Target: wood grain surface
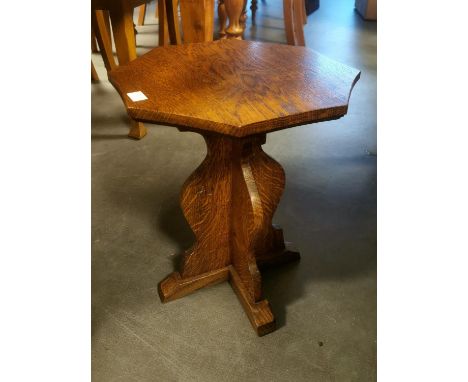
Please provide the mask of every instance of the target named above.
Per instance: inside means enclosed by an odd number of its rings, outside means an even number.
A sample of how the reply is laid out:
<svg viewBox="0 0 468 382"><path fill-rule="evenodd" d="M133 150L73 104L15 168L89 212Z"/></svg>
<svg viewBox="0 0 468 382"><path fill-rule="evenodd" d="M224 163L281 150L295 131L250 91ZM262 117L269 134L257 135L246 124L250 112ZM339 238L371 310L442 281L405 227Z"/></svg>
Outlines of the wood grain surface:
<svg viewBox="0 0 468 382"><path fill-rule="evenodd" d="M136 120L175 125L181 130L192 130L201 133L207 143L207 156L184 184L181 195L181 208L196 238L194 245L184 253L179 271L173 273L159 284L159 294L163 302L178 298L206 286L229 279L257 334L262 335L275 330L275 319L268 302L263 298L259 266L276 265L299 259L299 253L286 249L282 230L271 223L285 185L285 175L282 166L262 150L268 132L297 125L338 118L346 114L350 93L360 74L357 70L342 65L306 48L231 39L214 42L157 48L130 63L111 72L109 78L123 99L130 116ZM126 93L142 91L149 99L132 102Z"/></svg>
<svg viewBox="0 0 468 382"><path fill-rule="evenodd" d="M334 61L307 48L275 44L230 39L213 42L156 48L126 65L115 70L108 77L119 92L131 117L136 120L177 126L189 129L211 131L238 137L267 132L298 125L339 118L347 113L350 92L360 76L359 71ZM131 102L126 93L141 91L149 98L145 101Z"/></svg>
<svg viewBox="0 0 468 382"><path fill-rule="evenodd" d="M229 279L257 333L262 335L274 330L275 326L273 314L267 301L262 298L261 276L257 265L264 264L269 265L280 264L299 259L299 253L288 251L285 246L281 229L272 226L272 219L285 185L285 176L282 167L262 150L261 145L265 143L265 134L242 138L238 138L205 132L204 136L207 146L207 155L205 159L184 184L181 195L181 204L183 212L196 237L194 245L184 253L179 272L174 272L159 284L159 293L162 301L166 302L183 296L203 287Z"/></svg>

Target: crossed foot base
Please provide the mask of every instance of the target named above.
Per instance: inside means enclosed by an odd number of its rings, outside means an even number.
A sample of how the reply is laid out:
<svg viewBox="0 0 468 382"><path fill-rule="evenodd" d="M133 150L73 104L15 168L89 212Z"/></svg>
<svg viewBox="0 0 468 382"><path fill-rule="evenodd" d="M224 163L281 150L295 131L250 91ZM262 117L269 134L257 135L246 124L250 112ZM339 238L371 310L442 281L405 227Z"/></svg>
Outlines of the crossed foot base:
<svg viewBox="0 0 468 382"><path fill-rule="evenodd" d="M236 293L252 325L260 337L275 330L275 319L267 300L262 297L260 268L283 264L300 258L299 253L286 249L281 228L272 225L272 218L284 189L285 181L284 172L280 164L264 153L261 147L265 142L265 134L241 138L212 134L203 134L208 150L206 158L184 184L181 196L181 204L184 214L196 237L195 245L184 253L180 271L171 274L159 284L159 294L163 303L182 297L203 287L228 280Z"/></svg>

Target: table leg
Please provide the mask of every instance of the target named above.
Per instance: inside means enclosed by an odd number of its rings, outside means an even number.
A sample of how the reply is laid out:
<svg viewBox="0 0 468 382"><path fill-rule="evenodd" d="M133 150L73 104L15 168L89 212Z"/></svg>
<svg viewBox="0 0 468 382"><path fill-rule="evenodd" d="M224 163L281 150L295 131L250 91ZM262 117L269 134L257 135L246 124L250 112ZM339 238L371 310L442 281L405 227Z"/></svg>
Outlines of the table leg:
<svg viewBox="0 0 468 382"><path fill-rule="evenodd" d="M222 39L226 37L227 17L224 1L225 0L218 0L218 9L219 31L220 38Z"/></svg>
<svg viewBox="0 0 468 382"><path fill-rule="evenodd" d="M119 65L125 65L137 57L136 52L135 35L133 21L133 7L126 1L114 1L111 9L109 9L117 56L118 57ZM146 135L146 128L142 123L132 120L132 126L128 136L136 139L140 139Z"/></svg>
<svg viewBox="0 0 468 382"><path fill-rule="evenodd" d="M214 25L214 0L180 0L180 8L184 38L184 43L201 42L213 41Z"/></svg>
<svg viewBox="0 0 468 382"><path fill-rule="evenodd" d="M246 0L224 0L225 8L229 22L226 32L227 38L233 38L242 39L245 27L246 15Z"/></svg>
<svg viewBox="0 0 468 382"><path fill-rule="evenodd" d="M258 1L256 0L251 0L251 4L250 8L252 16L252 21L254 24L255 20L256 12L258 8Z"/></svg>
<svg viewBox="0 0 468 382"><path fill-rule="evenodd" d="M184 255L180 271L172 274L159 284L159 294L163 302L179 298L205 286L226 280L229 280L258 335L263 335L275 330L275 320L268 302L262 296L259 267L278 264L299 259L299 253L288 250L285 245L282 230L272 225L272 218L284 188L285 178L283 169L277 162L263 152L261 146L265 141L265 135L242 138L206 134L204 137L208 147L208 154L202 163L188 179L182 188L181 201L182 210L196 237L196 242Z"/></svg>

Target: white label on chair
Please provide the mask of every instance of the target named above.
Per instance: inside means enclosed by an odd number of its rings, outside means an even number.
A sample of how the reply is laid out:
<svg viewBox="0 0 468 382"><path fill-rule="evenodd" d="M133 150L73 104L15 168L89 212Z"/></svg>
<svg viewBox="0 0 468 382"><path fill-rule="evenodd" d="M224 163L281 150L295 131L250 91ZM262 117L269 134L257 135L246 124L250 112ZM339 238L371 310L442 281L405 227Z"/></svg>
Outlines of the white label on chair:
<svg viewBox="0 0 468 382"><path fill-rule="evenodd" d="M140 91L135 92L127 93L127 96L134 102L146 100L149 99Z"/></svg>

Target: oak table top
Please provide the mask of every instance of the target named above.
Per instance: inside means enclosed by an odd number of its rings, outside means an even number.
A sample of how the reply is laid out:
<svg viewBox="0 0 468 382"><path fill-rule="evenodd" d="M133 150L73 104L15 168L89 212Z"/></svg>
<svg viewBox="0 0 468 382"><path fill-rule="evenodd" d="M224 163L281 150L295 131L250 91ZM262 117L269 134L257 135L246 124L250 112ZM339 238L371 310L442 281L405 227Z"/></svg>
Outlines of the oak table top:
<svg viewBox="0 0 468 382"><path fill-rule="evenodd" d="M360 74L358 70L343 65L307 48L231 39L213 42L156 48L124 67L119 68L110 74L110 80L120 93L131 117L136 120L207 130L238 137L341 117L346 114L350 93ZM143 101L132 102L126 93L142 91L148 99Z"/></svg>
<svg viewBox="0 0 468 382"><path fill-rule="evenodd" d="M359 77L359 71L333 61L307 48L237 40L232 40L157 48L109 74L109 78L120 94L131 117L137 120L177 126L180 130L192 130L202 134L207 145L207 156L184 184L180 198L183 213L196 238L193 246L184 252L179 269L160 282L158 289L161 300L165 302L182 297L206 286L228 280L239 299L256 333L261 336L276 330L275 318L268 301L263 297L260 269L266 266L278 265L300 259L299 253L288 248L281 229L271 222L285 186L284 168L261 149L268 132L284 128L338 118L346 114L351 90ZM132 101L128 94L137 92L145 94L138 100Z"/></svg>

